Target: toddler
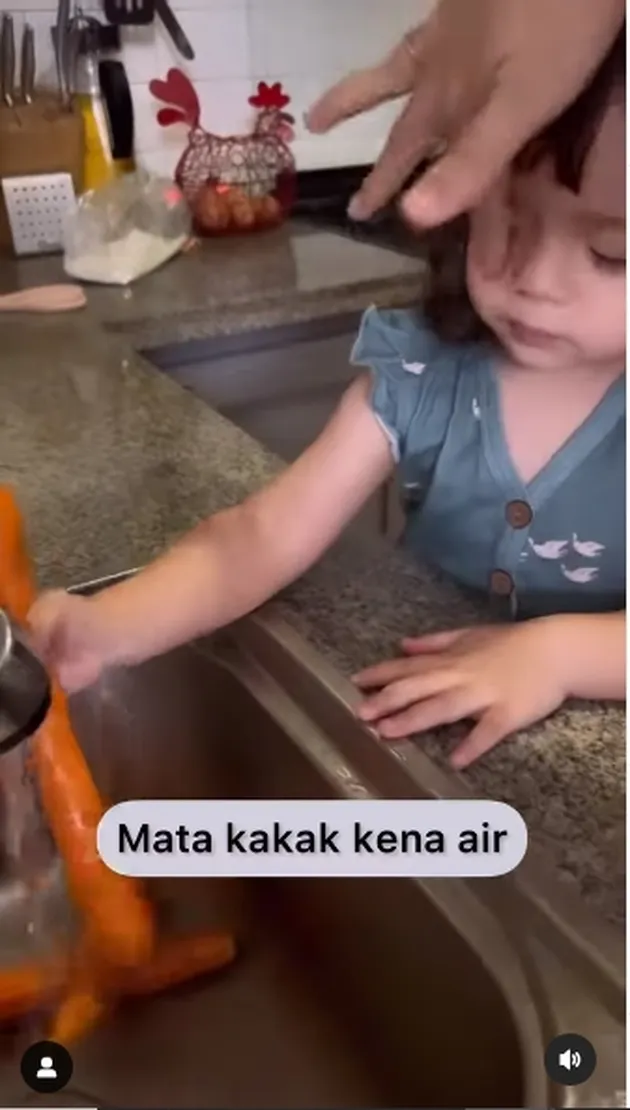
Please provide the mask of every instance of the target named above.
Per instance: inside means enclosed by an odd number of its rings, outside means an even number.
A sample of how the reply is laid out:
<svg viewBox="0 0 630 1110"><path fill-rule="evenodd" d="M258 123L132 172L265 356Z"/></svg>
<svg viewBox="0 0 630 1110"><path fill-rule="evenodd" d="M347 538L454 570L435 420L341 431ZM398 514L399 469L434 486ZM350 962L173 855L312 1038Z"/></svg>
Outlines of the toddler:
<svg viewBox="0 0 630 1110"><path fill-rule="evenodd" d="M625 28L588 88L568 110L520 155L510 171L510 209L491 194L464 222L449 229L430 259L431 281L422 311L367 311L351 357L364 371L350 387L320 438L273 482L240 505L207 519L141 574L87 600L56 591L42 596L30 614L36 645L69 691L91 684L108 665L134 664L232 622L261 604L315 563L395 467L399 468L406 505L405 543L414 554L501 603L509 620L405 641L402 657L369 668L354 680L365 695L357 713L389 741L455 721L471 720L471 729L451 758L462 769L512 732L548 715L568 698L621 699L625 696L625 157ZM498 230L504 247L501 259L487 257Z"/></svg>

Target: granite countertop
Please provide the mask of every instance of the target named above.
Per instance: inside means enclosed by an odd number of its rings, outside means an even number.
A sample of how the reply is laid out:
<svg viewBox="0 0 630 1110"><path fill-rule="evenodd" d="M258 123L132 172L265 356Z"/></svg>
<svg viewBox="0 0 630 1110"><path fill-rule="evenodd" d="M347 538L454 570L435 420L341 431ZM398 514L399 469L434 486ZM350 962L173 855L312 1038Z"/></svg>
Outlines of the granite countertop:
<svg viewBox="0 0 630 1110"><path fill-rule="evenodd" d="M140 566L204 515L238 501L282 467L277 458L138 356L138 349L362 310L368 303L407 304L414 300L419 289L418 262L334 235L309 234L291 227L259 238L210 243L174 261L130 290L91 287L87 311L55 318L7 316L0 325L0 481L15 483L26 514L41 585L68 585ZM590 908L593 920L613 927L610 936L620 934L624 919L625 799L625 714L620 706L577 706L562 710L546 722L503 744L462 777L472 792L509 802L523 814L533 841L546 856L554 879ZM463 622L467 604L458 591L378 543L368 552L343 543L275 603L282 616L345 674L390 654L404 633ZM59 260L0 261L0 290L62 279ZM443 765L449 735L423 737L424 750Z"/></svg>
<svg viewBox="0 0 630 1110"><path fill-rule="evenodd" d="M90 313L114 333L128 336L136 349L142 349L317 319L363 311L373 299L391 306L406 305L417 296L421 285L419 261L335 234L315 232L306 225L297 225L271 233L221 239L199 245L129 288L89 286ZM43 258L14 263L0 263L0 292L53 281L66 281L59 259Z"/></svg>

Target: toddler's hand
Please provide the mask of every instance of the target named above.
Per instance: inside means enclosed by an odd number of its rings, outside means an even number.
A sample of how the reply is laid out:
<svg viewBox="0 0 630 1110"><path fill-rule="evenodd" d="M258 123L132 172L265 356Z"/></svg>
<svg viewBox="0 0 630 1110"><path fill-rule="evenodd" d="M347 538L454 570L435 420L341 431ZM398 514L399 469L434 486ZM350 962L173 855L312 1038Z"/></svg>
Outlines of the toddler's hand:
<svg viewBox="0 0 630 1110"><path fill-rule="evenodd" d="M64 591L51 591L40 595L29 613L28 622L34 646L43 661L52 671L66 692L72 693L92 684L98 679L107 662L106 653L98 615L92 600L68 594Z"/></svg>
<svg viewBox="0 0 630 1110"><path fill-rule="evenodd" d="M475 719L476 725L451 756L451 765L458 770L468 766L510 734L547 716L566 699L566 653L559 642L555 622L552 618L511 625L488 626L443 633L402 641L406 656L368 668L355 677L354 682L363 691L379 690L368 695L358 711L359 718L375 727L382 739L401 740L413 734L466 719Z"/></svg>

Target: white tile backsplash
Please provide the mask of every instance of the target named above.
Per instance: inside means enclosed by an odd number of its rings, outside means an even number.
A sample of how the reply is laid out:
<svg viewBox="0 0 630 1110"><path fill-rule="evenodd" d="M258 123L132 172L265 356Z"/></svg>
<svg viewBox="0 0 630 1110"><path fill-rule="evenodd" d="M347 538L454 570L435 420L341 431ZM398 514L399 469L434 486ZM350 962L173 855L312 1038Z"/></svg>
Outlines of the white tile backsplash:
<svg viewBox="0 0 630 1110"><path fill-rule="evenodd" d="M374 63L409 28L427 15L435 0L170 0L196 52L195 61L187 62L179 56L159 20L149 28L123 29L123 57L132 87L136 116L138 159L154 170L171 173L186 142L184 127L160 128L155 121L157 105L147 89L150 79L165 76L169 67L178 66L192 78L202 106L202 123L207 129L225 134L248 129L252 116L247 100L260 79L280 80L292 98L290 109L296 117L295 157L301 169L371 161L376 157L399 108L390 104L340 126L328 136L310 136L303 127L302 116L314 99L338 78L354 68ZM18 28L25 18L35 26L38 78L50 83L56 76L49 28L55 19L56 0L11 0L7 6L14 12ZM99 0L84 0L82 8L99 13Z"/></svg>
<svg viewBox="0 0 630 1110"><path fill-rule="evenodd" d="M195 84L202 80L230 80L236 78L247 78L251 71L247 11L243 5L217 5L207 10L189 10L183 8L177 12L178 18L195 51L195 59L189 63L181 57L161 24L156 21L155 27L158 50L158 61L164 72L171 66L177 66L187 72Z"/></svg>

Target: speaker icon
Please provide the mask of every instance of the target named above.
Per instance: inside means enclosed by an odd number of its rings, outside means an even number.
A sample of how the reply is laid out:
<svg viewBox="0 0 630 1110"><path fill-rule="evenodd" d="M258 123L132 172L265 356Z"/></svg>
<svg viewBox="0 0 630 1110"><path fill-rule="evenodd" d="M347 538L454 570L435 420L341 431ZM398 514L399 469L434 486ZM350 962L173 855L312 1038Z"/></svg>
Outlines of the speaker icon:
<svg viewBox="0 0 630 1110"><path fill-rule="evenodd" d="M567 1070L571 1070L574 1068L579 1068L582 1062L581 1054L577 1050L572 1051L568 1049L564 1052L559 1054L558 1059L559 1065Z"/></svg>
<svg viewBox="0 0 630 1110"><path fill-rule="evenodd" d="M565 1033L556 1037L548 1044L545 1054L545 1065L547 1073L552 1082L565 1087L576 1086L587 1082L597 1067L597 1055L593 1044L581 1035L573 1033Z"/></svg>

